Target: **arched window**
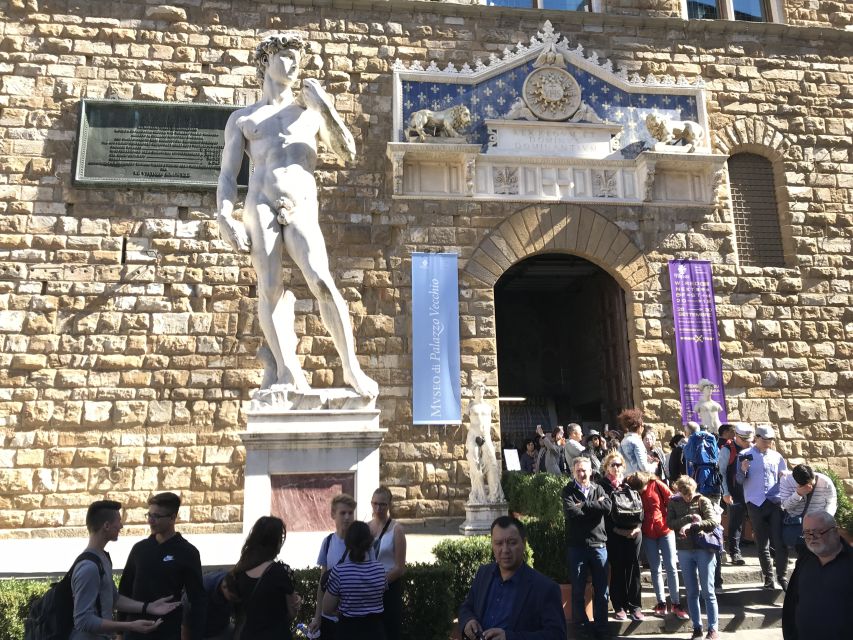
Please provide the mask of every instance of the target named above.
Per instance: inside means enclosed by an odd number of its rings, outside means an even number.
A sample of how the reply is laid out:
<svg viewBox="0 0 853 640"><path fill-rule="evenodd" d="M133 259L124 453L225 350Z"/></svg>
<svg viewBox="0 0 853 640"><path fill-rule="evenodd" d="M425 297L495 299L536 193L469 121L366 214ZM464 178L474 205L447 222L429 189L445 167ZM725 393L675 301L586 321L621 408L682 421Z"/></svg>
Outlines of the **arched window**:
<svg viewBox="0 0 853 640"><path fill-rule="evenodd" d="M741 265L767 267L784 266L784 255L778 209L775 191L773 168L769 160L759 155L750 153L739 153L729 157L728 166L732 206L739 261Z"/></svg>

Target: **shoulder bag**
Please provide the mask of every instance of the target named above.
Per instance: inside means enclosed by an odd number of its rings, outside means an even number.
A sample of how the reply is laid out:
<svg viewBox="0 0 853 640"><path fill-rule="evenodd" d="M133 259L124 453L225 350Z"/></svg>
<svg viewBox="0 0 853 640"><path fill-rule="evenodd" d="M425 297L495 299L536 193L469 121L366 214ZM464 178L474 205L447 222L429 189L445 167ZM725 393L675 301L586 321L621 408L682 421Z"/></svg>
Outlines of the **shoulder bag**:
<svg viewBox="0 0 853 640"><path fill-rule="evenodd" d="M803 521L805 517L818 482L816 478L815 486L809 494L807 495L803 511L800 515L788 515L787 511L783 517L782 532L783 543L788 547L795 547L799 544L804 544L803 529Z"/></svg>

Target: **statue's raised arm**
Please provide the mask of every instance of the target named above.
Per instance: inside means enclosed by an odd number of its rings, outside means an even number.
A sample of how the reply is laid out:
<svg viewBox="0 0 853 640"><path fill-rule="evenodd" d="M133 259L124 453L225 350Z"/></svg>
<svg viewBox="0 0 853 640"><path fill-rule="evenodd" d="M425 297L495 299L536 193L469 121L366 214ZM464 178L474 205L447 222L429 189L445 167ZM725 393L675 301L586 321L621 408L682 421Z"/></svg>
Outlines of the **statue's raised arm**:
<svg viewBox="0 0 853 640"><path fill-rule="evenodd" d="M321 119L319 134L321 141L327 146L341 159L348 162L354 161L356 157L356 150L354 138L335 107L331 96L324 90L316 79L308 78L303 81L301 97L307 109L314 111L320 115Z"/></svg>

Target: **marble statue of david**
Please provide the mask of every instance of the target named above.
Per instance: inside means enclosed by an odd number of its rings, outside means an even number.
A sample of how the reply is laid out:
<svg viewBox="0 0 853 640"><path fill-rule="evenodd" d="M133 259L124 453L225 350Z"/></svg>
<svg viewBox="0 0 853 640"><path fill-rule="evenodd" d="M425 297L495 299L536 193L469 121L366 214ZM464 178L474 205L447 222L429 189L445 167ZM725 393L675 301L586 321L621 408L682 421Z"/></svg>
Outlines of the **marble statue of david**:
<svg viewBox="0 0 853 640"><path fill-rule="evenodd" d="M296 354L297 338L294 327L294 294L284 288L282 271L284 250L301 271L319 306L320 314L341 359L344 379L362 397L376 397L379 385L362 371L356 356L353 332L346 304L331 276L324 238L318 222L319 205L315 177L318 138L343 160L355 160L355 141L328 96L315 79L303 79L301 94L297 99L291 89L298 76L303 47L302 36L288 32L269 36L259 43L254 54L263 95L257 103L235 111L227 121L217 195L217 218L222 236L235 251L248 252L257 275L258 315L268 352L259 353L267 362L261 389L280 386L301 392L311 390ZM233 217L237 196L237 179L244 152L249 156L255 168L250 178L241 222Z"/></svg>

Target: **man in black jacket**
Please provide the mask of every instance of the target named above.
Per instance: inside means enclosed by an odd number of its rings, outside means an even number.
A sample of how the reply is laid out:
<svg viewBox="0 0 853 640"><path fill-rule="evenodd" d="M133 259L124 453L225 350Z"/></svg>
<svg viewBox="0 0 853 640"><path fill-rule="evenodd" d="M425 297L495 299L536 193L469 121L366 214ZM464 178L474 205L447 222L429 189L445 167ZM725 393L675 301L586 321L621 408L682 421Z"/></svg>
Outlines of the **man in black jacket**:
<svg viewBox="0 0 853 640"><path fill-rule="evenodd" d="M121 594L143 602L152 601L168 595L180 601L184 590L190 605L190 640L202 640L206 616L206 595L203 587L200 557L196 548L175 531L175 523L180 505L180 499L175 493L161 493L150 498L148 502L149 511L147 516L152 535L134 545L130 552L118 588ZM144 636L125 632L124 640L142 640L142 638L160 640L180 640L182 616L179 609L164 617L162 625L151 634Z"/></svg>
<svg viewBox="0 0 853 640"><path fill-rule="evenodd" d="M593 601L594 624L592 631L596 638L607 637L608 600L607 541L604 518L611 510L611 501L601 486L591 482L591 466L588 458L581 456L573 460L573 480L564 487L562 497L566 526L566 537L569 572L572 582L572 611L573 623L582 629L589 627L589 620L584 607L584 595L588 572L591 572L594 593Z"/></svg>
<svg viewBox="0 0 853 640"><path fill-rule="evenodd" d="M566 640L565 619L559 587L554 581L524 564L526 537L524 525L514 517L501 516L491 524L491 541L495 562L480 567L469 592L459 611L459 624L463 637L469 640L481 637L485 640Z"/></svg>
<svg viewBox="0 0 853 640"><path fill-rule="evenodd" d="M798 559L785 596L783 608L783 636L785 640L803 640L807 638L819 638L823 640L849 640L853 631L853 618L850 613L850 605L853 600L853 551L848 543L840 537L835 519L825 511L806 514L803 523L803 533L808 552L801 555Z"/></svg>

